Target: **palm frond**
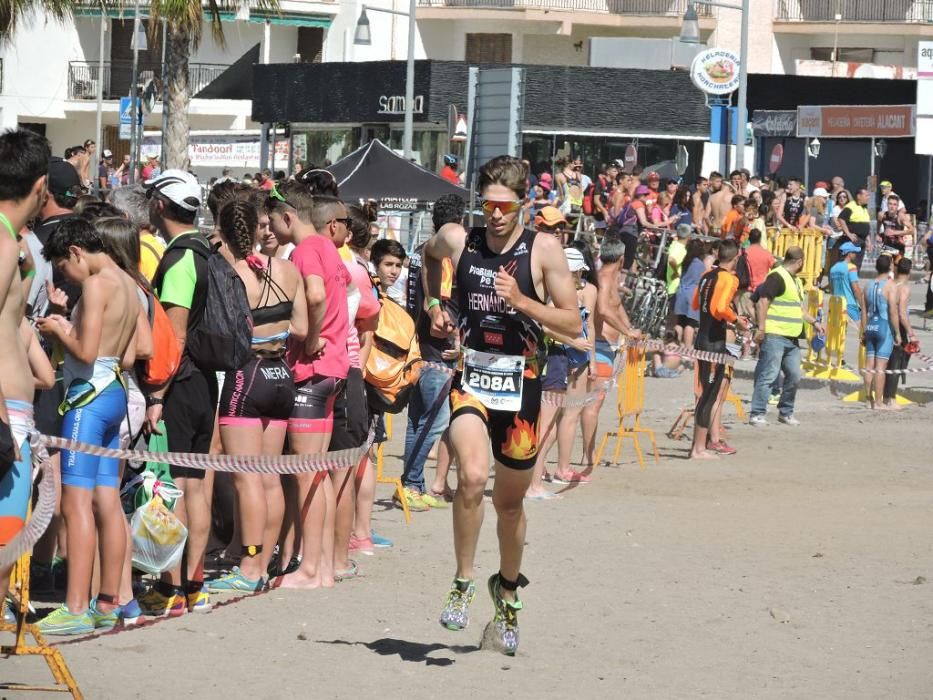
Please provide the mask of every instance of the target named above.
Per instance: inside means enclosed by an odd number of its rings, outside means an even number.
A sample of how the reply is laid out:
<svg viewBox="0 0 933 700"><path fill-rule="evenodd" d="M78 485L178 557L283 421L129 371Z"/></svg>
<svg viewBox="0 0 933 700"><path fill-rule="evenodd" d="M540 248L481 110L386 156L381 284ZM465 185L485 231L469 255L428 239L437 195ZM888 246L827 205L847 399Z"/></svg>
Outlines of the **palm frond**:
<svg viewBox="0 0 933 700"><path fill-rule="evenodd" d="M207 0L204 5L198 0L151 0L150 13L152 20L151 25L156 25L163 19L174 25L186 28L192 36L193 48L197 48L202 37L204 17L206 13L214 40L221 48L225 48L225 39L222 21L223 14L235 13L245 5L253 9L277 12L280 6L279 0ZM1 4L11 0L0 0Z"/></svg>
<svg viewBox="0 0 933 700"><path fill-rule="evenodd" d="M25 19L35 12L37 18L53 19L61 22L71 17L76 3L72 0L0 0L0 44L5 44L11 41L18 25Z"/></svg>

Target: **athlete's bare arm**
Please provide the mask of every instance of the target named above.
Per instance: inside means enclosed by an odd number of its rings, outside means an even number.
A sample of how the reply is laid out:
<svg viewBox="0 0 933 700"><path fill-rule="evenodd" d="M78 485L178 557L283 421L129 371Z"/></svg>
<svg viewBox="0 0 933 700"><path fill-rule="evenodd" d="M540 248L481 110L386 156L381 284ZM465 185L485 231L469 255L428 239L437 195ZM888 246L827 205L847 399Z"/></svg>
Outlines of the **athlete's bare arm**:
<svg viewBox="0 0 933 700"><path fill-rule="evenodd" d="M282 260L281 262L291 267L288 273L288 279L296 288L292 295L293 301L293 306L289 329L289 336L301 340L306 339L308 334L309 320L307 301L303 282L297 269L290 261Z"/></svg>
<svg viewBox="0 0 933 700"><path fill-rule="evenodd" d="M897 292L898 306L898 315L901 327L908 329L908 334L909 340L915 340L916 336L911 326L909 318L909 307L910 289L908 283L898 288ZM908 338L901 338L901 343L906 342Z"/></svg>
<svg viewBox="0 0 933 700"><path fill-rule="evenodd" d="M29 365L34 382L34 390L47 390L53 388L55 381L55 372L44 350L36 337L35 333L27 320L23 318L20 328L20 337L22 344L26 351Z"/></svg>
<svg viewBox="0 0 933 700"><path fill-rule="evenodd" d="M426 286L426 300L441 298L442 266L444 258L450 258L455 271L466 242L467 232L461 225L444 226L428 240L423 249L423 263ZM453 325L442 304L432 306L428 311L431 322L431 335L439 338L448 336L453 331Z"/></svg>
<svg viewBox="0 0 933 700"><path fill-rule="evenodd" d="M18 259L19 249L17 243L10 237L3 235L0 239L0 356L7 358L7 362L0 363L3 369L0 379L0 386L18 373L24 372L26 368L9 364L9 360L21 357L15 351L20 344L18 333L19 326L23 318L24 307L18 267ZM4 392L0 388L0 420L9 425L9 418L4 401Z"/></svg>
<svg viewBox="0 0 933 700"><path fill-rule="evenodd" d="M606 324L620 333L632 338L640 337L639 331L633 329L618 293L619 270L619 262L607 265L605 263L598 273L598 289L596 310L602 324Z"/></svg>
<svg viewBox="0 0 933 700"><path fill-rule="evenodd" d="M519 289L517 281L500 266L495 282L496 294L518 311L563 335L575 338L582 333L582 322L578 308L574 281L559 241L551 236L537 236L532 253L532 277L537 287L539 278L543 283L543 293L539 293L540 298L550 297L553 306L543 304L528 297Z"/></svg>
<svg viewBox="0 0 933 700"><path fill-rule="evenodd" d="M316 275L308 275L304 280L306 305L308 310L308 328L305 340L305 352L310 357L314 357L324 349L325 341L319 337L326 311L326 292L323 278Z"/></svg>

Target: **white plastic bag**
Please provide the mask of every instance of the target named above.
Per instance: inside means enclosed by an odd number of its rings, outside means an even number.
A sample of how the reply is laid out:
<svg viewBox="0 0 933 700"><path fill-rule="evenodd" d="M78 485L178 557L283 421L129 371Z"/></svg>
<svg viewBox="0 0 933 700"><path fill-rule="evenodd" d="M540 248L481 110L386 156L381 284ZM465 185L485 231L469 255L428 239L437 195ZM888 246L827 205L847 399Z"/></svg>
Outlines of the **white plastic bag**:
<svg viewBox="0 0 933 700"><path fill-rule="evenodd" d="M133 542L133 566L150 574L157 574L175 567L180 563L187 537L187 529L174 513L167 509L161 498L157 495L144 505L136 510L132 516L131 527Z"/></svg>

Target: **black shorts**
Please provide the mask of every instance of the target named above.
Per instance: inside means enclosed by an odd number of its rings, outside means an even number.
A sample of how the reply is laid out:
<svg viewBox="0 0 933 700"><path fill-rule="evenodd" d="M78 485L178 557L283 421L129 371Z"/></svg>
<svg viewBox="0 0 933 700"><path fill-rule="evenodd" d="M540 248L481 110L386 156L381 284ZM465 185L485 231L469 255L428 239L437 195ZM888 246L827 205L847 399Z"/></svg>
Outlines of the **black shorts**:
<svg viewBox="0 0 933 700"><path fill-rule="evenodd" d="M693 319L686 315L677 315L677 324L684 328L689 327L695 328L695 329L699 327L699 322Z"/></svg>
<svg viewBox="0 0 933 700"><path fill-rule="evenodd" d="M366 392L362 372L359 368L351 367L348 372L348 377L334 403L333 412L333 426L329 446L329 451L357 448L364 444L367 437L369 425L369 412L367 406Z"/></svg>
<svg viewBox="0 0 933 700"><path fill-rule="evenodd" d="M294 404L295 386L292 373L284 359L252 357L240 370L226 372L218 409L219 422L221 426L280 424L284 428L291 414Z"/></svg>
<svg viewBox="0 0 933 700"><path fill-rule="evenodd" d="M332 433L334 420L334 405L346 380L319 375L315 375L309 379L297 384L294 402L288 421L288 431L296 433L320 434Z"/></svg>
<svg viewBox="0 0 933 700"><path fill-rule="evenodd" d="M471 414L479 416L486 424L491 444L494 459L506 467L518 470L528 470L533 468L538 454L538 422L540 410L542 388L540 379L524 377L523 381L521 409L516 413L488 409L473 395L459 390L462 376L458 373L454 378L450 395L451 423L460 415Z"/></svg>
<svg viewBox="0 0 933 700"><path fill-rule="evenodd" d="M638 233L629 229L620 229L619 234L624 246L624 253L622 270L630 270L635 260L638 241Z"/></svg>
<svg viewBox="0 0 933 700"><path fill-rule="evenodd" d="M192 368L189 376L172 382L164 399L163 416L167 433L168 450L172 452L189 452L199 454L209 454L213 432L218 390L215 374ZM175 478L204 479L205 470L170 465L171 475Z"/></svg>

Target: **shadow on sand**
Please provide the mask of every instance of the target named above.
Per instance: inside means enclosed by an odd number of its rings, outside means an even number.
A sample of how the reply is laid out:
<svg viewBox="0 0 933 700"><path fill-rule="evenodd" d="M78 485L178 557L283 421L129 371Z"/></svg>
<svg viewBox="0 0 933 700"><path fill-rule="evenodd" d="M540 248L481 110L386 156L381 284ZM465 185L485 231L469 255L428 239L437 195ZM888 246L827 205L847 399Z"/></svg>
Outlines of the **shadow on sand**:
<svg viewBox="0 0 933 700"><path fill-rule="evenodd" d="M396 655L403 661L415 663L423 663L428 666L449 666L455 663L456 659L448 658L436 658L427 656L434 652L444 650L457 654L473 653L480 650L480 646L453 646L437 643L425 644L392 638L383 638L368 642L352 642L344 640L320 640L316 643L335 645L362 646L382 656L392 656Z"/></svg>

